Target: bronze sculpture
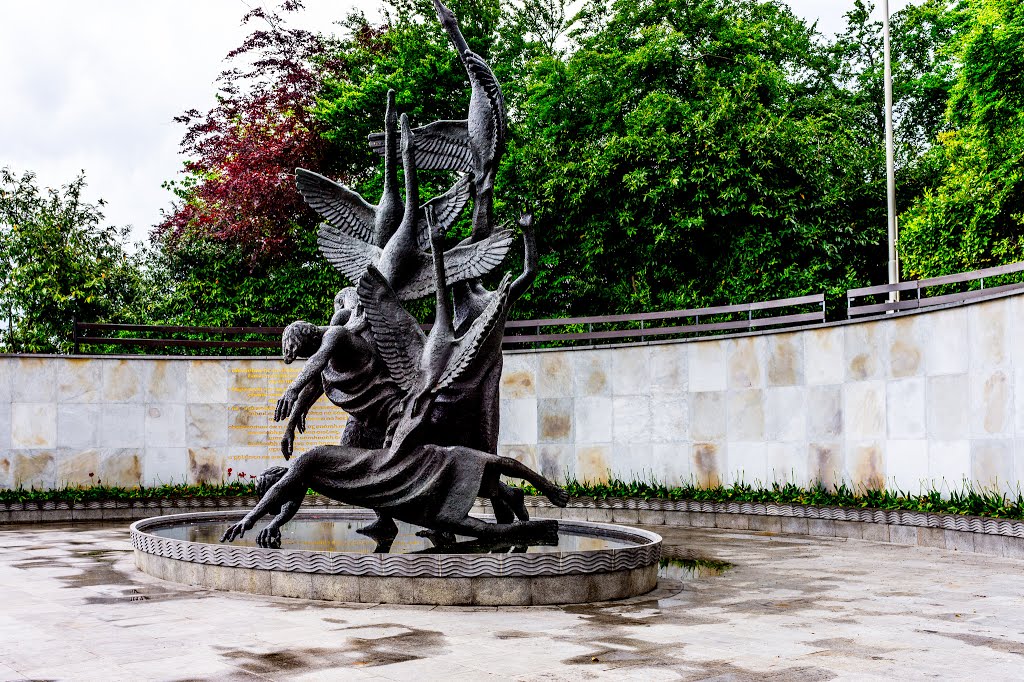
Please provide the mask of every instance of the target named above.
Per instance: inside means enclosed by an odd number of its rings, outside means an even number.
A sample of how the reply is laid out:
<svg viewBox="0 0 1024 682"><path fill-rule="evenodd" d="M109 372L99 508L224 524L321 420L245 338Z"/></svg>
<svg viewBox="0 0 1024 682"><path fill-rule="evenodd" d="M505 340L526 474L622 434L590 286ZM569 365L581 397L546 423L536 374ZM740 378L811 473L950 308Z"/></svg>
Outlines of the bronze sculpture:
<svg viewBox="0 0 1024 682"><path fill-rule="evenodd" d="M275 466L259 477L260 504L223 534L223 542L239 537L263 515L275 517L256 539L264 547L280 543L280 527L293 516L309 488L329 497L376 510L379 519L361 531L378 538L378 547L388 547L397 519L424 526L441 545L455 541L454 534L510 543L551 542L557 534L557 521L529 521L521 490L502 483L501 475L527 480L558 506L565 506L568 496L557 485L518 461L497 455L498 405L503 327L511 305L527 290L537 273L537 256L531 215L519 218L525 241L524 271L514 282L508 273L493 291L479 281L501 263L512 241L512 231L493 229L493 183L505 144L505 111L500 87L487 64L467 47L454 16L441 2L434 0L439 18L466 67L473 88L467 121L440 121L413 130L404 114L396 131L395 95L389 91L383 133L372 135L369 144L385 156L384 194L377 206L367 202L355 192L309 171L296 170L297 185L308 204L328 221L321 225L319 242L322 254L356 285L339 291L330 325L320 327L297 320L281 336L284 362L305 356L306 365L278 403L274 421L288 420L281 448L286 460L291 457L295 430L304 430L306 412L322 394L351 415L339 446L321 446L295 457L290 469ZM420 205L418 169L446 169L465 173L446 194ZM472 237L445 251L442 240L469 197L473 198ZM435 294L435 320L427 334L404 306L404 301ZM495 510L495 524L468 516L477 496L489 498ZM405 202L399 202L396 171L399 143L405 178Z"/></svg>

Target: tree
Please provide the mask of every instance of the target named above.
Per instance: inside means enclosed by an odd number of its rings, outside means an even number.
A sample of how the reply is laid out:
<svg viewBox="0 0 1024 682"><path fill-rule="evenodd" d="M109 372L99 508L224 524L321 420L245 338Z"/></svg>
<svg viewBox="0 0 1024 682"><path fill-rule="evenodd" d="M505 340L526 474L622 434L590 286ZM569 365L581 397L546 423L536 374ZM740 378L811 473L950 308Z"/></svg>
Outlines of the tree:
<svg viewBox="0 0 1024 682"><path fill-rule="evenodd" d="M74 319L88 320L117 318L133 306L138 293L138 270L124 248L129 229L103 225L102 200L96 205L83 202L82 195L86 185L83 175L59 189L40 189L33 173L17 176L7 167L0 170L0 307L6 332L0 345L6 352L67 352L73 338L72 325Z"/></svg>
<svg viewBox="0 0 1024 682"><path fill-rule="evenodd" d="M926 277L984 267L1024 259L1024 57L1024 10L1013 0L972 0L964 5L957 17L964 29L956 46L961 65L950 98L945 120L950 129L939 136L939 144L929 152L927 159L937 170L938 181L902 216L900 245L905 277Z"/></svg>

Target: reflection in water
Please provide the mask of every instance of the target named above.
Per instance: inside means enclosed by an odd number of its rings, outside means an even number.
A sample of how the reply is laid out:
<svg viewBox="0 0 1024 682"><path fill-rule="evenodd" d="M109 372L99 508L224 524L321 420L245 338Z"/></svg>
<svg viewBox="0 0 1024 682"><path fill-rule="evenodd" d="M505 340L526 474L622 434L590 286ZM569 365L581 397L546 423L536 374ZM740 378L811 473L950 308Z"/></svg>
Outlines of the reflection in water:
<svg viewBox="0 0 1024 682"><path fill-rule="evenodd" d="M417 536L420 527L398 522L399 533L389 544L358 533L359 529L370 524L372 519L361 521L338 521L308 517L291 521L281 529L282 541L280 548L329 552L390 553L404 554L425 553L469 554L474 553L543 552L558 552L624 548L637 544L616 538L576 535L566 530L559 531L558 544L544 545L514 546L507 544L487 544L471 538L456 536L454 544L439 547L430 538ZM155 535L181 540L210 544L218 544L230 521L209 521L197 523L185 523L157 528L147 531ZM258 523L242 537L231 544L254 548L256 536L266 523Z"/></svg>
<svg viewBox="0 0 1024 682"><path fill-rule="evenodd" d="M711 559L702 559L662 558L659 563L659 577L685 581L695 580L702 578L718 576L733 567L732 563Z"/></svg>

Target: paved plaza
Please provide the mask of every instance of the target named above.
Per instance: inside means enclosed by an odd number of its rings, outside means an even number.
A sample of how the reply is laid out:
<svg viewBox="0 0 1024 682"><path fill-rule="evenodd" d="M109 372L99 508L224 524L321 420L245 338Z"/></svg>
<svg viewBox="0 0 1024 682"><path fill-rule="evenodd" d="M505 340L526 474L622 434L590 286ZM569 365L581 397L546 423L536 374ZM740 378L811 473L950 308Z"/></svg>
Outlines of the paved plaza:
<svg viewBox="0 0 1024 682"><path fill-rule="evenodd" d="M98 680L360 680L499 679L546 680L631 679L644 680L1019 679L1024 656L1024 562L926 548L707 529L651 528L665 536L667 554L677 559L707 559L734 564L724 571L703 563L695 570L672 560L655 593L625 602L565 607L453 608L334 604L213 592L162 582L135 571L126 524L82 526L9 526L0 528L0 680L37 679Z"/></svg>

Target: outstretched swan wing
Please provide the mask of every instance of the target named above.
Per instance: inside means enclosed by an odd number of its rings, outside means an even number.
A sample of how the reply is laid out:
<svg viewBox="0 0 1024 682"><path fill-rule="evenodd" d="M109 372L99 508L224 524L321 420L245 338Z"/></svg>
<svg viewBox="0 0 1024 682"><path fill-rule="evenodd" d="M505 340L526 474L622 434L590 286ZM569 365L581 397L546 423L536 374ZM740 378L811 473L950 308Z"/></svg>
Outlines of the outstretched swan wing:
<svg viewBox="0 0 1024 682"><path fill-rule="evenodd" d="M319 249L326 259L340 272L352 282L358 282L369 265L378 263L381 257L382 249L360 239L350 236L330 223L321 223L318 238Z"/></svg>
<svg viewBox="0 0 1024 682"><path fill-rule="evenodd" d="M417 321L404 308L385 278L375 266L370 265L359 282L357 292L373 334L374 343L391 376L402 389L409 391L413 388L419 375L419 364L422 356L426 338Z"/></svg>
<svg viewBox="0 0 1024 682"><path fill-rule="evenodd" d="M420 250L428 250L431 246L429 234L429 229L425 215L426 208L429 206L433 208L437 227L442 237L456 220L468 201L470 194L470 176L464 174L446 193L430 200L420 207L420 214L417 227L417 240ZM419 145L419 138L415 139Z"/></svg>
<svg viewBox="0 0 1024 682"><path fill-rule="evenodd" d="M506 274L485 308L462 337L456 340L455 348L434 390L441 390L459 379L463 372L471 365L478 355L482 347L492 334L502 334L504 330L503 324L511 281L511 274Z"/></svg>
<svg viewBox="0 0 1024 682"><path fill-rule="evenodd" d="M416 141L416 167L422 170L451 170L470 173L474 171L473 155L469 146L468 122L464 120L458 121L442 120L412 130ZM380 154L384 154L384 132L369 134L369 143L372 149Z"/></svg>
<svg viewBox="0 0 1024 682"><path fill-rule="evenodd" d="M356 192L317 173L299 168L296 171L296 185L308 205L312 208L323 218L340 230L355 238L371 242L376 214L376 207L368 203Z"/></svg>
<svg viewBox="0 0 1024 682"><path fill-rule="evenodd" d="M490 111L495 133L490 141L492 158L496 157L499 153L499 147L504 147L507 123L503 95L498 81L488 64L478 55L467 49L462 56L473 87L483 91L490 105Z"/></svg>
<svg viewBox="0 0 1024 682"><path fill-rule="evenodd" d="M457 246L445 252L444 256L445 278L447 285L485 275L500 265L504 259L513 241L512 230L502 230L478 242ZM416 272L404 286L397 290L398 297L404 300L420 298L434 292L433 269L430 253L418 252L419 266Z"/></svg>

